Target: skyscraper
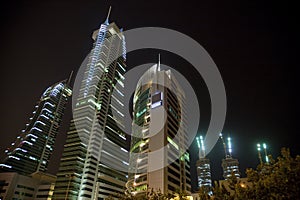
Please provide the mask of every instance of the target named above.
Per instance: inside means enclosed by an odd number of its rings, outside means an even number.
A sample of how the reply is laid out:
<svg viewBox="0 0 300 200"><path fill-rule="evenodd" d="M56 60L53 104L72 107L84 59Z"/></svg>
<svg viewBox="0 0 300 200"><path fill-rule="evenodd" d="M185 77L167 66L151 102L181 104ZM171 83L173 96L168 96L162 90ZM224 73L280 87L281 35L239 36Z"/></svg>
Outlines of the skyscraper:
<svg viewBox="0 0 300 200"><path fill-rule="evenodd" d="M128 192L137 196L144 194L150 189L158 190L165 194L176 192L185 192L189 193L191 190L191 185L189 159L189 153L187 150L187 136L185 128L181 129L179 127L186 127L185 114L185 98L184 93L177 81L170 70L161 70L159 62L145 72L138 82L133 99L133 119L132 134L130 154L130 165L129 170L131 171L127 185Z"/></svg>
<svg viewBox="0 0 300 200"><path fill-rule="evenodd" d="M46 172L50 157L53 151L55 140L60 127L66 104L72 93L69 84L69 80L64 80L53 85L46 89L34 109L32 116L20 135L17 138L5 152L6 156L0 166L2 171L6 171L17 172L24 175L28 175L34 172Z"/></svg>
<svg viewBox="0 0 300 200"><path fill-rule="evenodd" d="M108 16L106 20L92 35L94 42L93 47L89 55L87 63L83 66L84 70L83 77L80 81L78 95L74 96L76 100L73 112L73 118L71 122L61 160L56 182L53 199L103 199L109 196L124 192L125 184L127 177L128 162L127 141L126 136L121 129L124 125L123 112L124 85L125 61L126 57L125 40L122 31L117 27L115 23L109 23Z"/></svg>
<svg viewBox="0 0 300 200"><path fill-rule="evenodd" d="M225 154L225 159L222 159L223 176L226 181L232 175L238 178L240 178L239 164L238 159L233 158L232 155L232 149L231 138L229 137L227 138L228 144L228 154L227 151L226 144L221 133L220 132L220 137L223 143Z"/></svg>
<svg viewBox="0 0 300 200"><path fill-rule="evenodd" d="M211 192L212 183L211 178L210 161L209 159L205 157L205 148L204 141L202 136L198 137L200 138L196 137L199 150L199 159L196 163L198 180L198 186L200 187L204 187L206 192L210 194Z"/></svg>

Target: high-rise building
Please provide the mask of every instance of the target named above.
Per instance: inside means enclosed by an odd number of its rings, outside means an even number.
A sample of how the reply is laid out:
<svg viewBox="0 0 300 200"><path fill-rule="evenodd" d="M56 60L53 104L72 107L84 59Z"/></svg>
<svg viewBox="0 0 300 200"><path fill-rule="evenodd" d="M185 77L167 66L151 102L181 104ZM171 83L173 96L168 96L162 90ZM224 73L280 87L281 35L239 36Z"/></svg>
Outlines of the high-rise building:
<svg viewBox="0 0 300 200"><path fill-rule="evenodd" d="M133 99L133 120L130 156L129 179L127 185L127 191L134 195L138 196L144 194L151 189L161 192L165 194L170 193L186 192L189 194L191 190L191 184L189 158L189 154L187 144L186 122L185 98L184 92L170 70L160 70L160 63L153 66L145 72L138 82Z"/></svg>
<svg viewBox="0 0 300 200"><path fill-rule="evenodd" d="M35 172L46 172L50 157L53 151L56 137L58 133L68 98L71 96L72 92L69 85L69 80L64 80L53 85L46 89L34 109L32 116L21 133L8 149L5 150L6 155L3 161L0 165L0 171L16 172L20 174L28 175Z"/></svg>
<svg viewBox="0 0 300 200"><path fill-rule="evenodd" d="M235 177L240 178L239 165L238 159L237 159L230 157L225 157L227 158L223 159L222 160L223 176L226 181L230 176L234 175Z"/></svg>
<svg viewBox="0 0 300 200"><path fill-rule="evenodd" d="M73 110L73 118L71 122L61 160L56 182L53 199L102 199L124 192L127 175L128 163L127 138L122 129L124 125L123 103L124 93L124 80L126 52L124 35L115 23L109 23L108 16L106 20L92 35L94 42L93 46L84 69L83 77L80 81L78 95L72 98L76 100Z"/></svg>
<svg viewBox="0 0 300 200"><path fill-rule="evenodd" d="M225 159L222 159L223 176L225 180L226 180L233 175L234 176L238 178L240 178L239 164L238 159L233 158L232 155L232 148L231 139L229 136L227 139L228 143L228 153L227 150L226 144L225 142L221 133L220 132L220 137L223 143L225 154Z"/></svg>
<svg viewBox="0 0 300 200"><path fill-rule="evenodd" d="M200 138L196 137L199 150L199 159L196 163L198 180L198 187L204 187L205 191L209 194L211 194L212 184L211 178L210 161L209 159L205 157L205 148L204 141L202 136L198 137Z"/></svg>

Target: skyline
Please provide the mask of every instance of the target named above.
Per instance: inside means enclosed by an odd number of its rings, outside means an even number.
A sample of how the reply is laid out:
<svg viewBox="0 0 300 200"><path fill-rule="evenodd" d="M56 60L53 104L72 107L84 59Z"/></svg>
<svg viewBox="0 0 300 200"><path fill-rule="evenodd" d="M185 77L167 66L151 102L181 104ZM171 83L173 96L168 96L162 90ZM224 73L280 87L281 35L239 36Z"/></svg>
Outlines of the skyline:
<svg viewBox="0 0 300 200"><path fill-rule="evenodd" d="M4 22L4 30L1 34L2 43L1 66L5 66L5 74L14 73L14 66L21 72L12 77L6 76L2 79L1 89L10 97L2 99L1 109L6 117L1 127L1 138L6 132L5 139L0 144L2 153L20 132L29 117L30 111L40 92L50 83L66 77L70 71L77 70L90 48L92 42L90 38L92 31L96 29L106 16L107 8L112 5L111 21L115 21L126 30L133 28L145 26L158 26L175 29L184 33L197 40L208 52L217 64L225 84L227 95L227 117L223 133L234 138L235 142L233 152L234 157L239 159L242 172L248 164L252 167L259 163L255 143L263 141L269 144L270 148L269 152L275 157L279 154L281 146L291 147L291 154L297 154L297 143L293 138L296 134L295 122L297 122L293 101L297 102L297 95L293 93L297 86L294 71L283 71L288 55L288 51L282 52L278 50L288 47L288 31L275 29L277 25L285 26L284 18L274 23L272 19L276 21L284 14L274 14L279 8L269 8L265 5L255 13L247 13L250 17L238 15L240 11L231 10L218 13L220 8L207 4L208 11L204 14L194 15L186 13L176 18L176 14L181 8L178 4L168 5L161 3L161 7L147 5L157 11L154 16L146 12L145 6L141 6L140 10L131 11L129 5L99 2L88 4L72 3L73 7L66 10L67 6L66 2L42 3L37 4L24 3L23 7L5 6L6 10L1 14L8 17ZM129 53L127 64L129 68L141 63L156 62L157 51ZM162 63L177 67L181 65L184 61L167 52L161 52ZM199 78L187 72L193 85L200 94L205 93L205 87ZM207 157L223 158L222 146L218 143L215 148ZM204 113L209 113L207 100L200 100L200 110ZM196 11L192 4L188 5L184 4L182 10ZM170 6L170 16L164 16L164 10ZM246 3L239 5L249 12L253 9L243 7ZM190 25L194 23L200 24L199 29ZM215 7L216 16L209 13ZM18 51L19 59L12 59ZM83 5L81 13L75 10ZM52 12L53 8L58 9L54 16ZM231 4L226 7L221 3L220 7L230 8ZM256 1L252 6L260 7ZM204 116L204 127L208 117ZM228 11L232 11L231 15L225 15ZM267 15L264 19L261 14ZM17 30L22 30L21 35ZM11 92L19 90L19 93ZM66 134L65 130L60 134Z"/></svg>

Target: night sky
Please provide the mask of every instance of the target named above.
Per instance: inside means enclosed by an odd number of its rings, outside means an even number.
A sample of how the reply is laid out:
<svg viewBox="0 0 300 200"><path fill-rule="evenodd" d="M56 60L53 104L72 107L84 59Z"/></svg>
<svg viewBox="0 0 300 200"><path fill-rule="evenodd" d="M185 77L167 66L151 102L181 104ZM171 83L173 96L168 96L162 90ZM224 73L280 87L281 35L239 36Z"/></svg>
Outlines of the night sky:
<svg viewBox="0 0 300 200"><path fill-rule="evenodd" d="M248 167L255 167L258 163L256 148L256 142L266 142L269 146L269 152L274 157L278 157L281 147L289 147L293 155L300 154L297 138L297 126L299 119L298 93L296 51L295 17L286 2L276 3L270 0L264 1L255 0L231 1L202 0L194 1L106 1L102 0L72 1L61 0L49 1L35 1L31 0L21 1L10 0L0 6L1 24L0 40L1 92L1 105L0 147L1 155L24 127L30 116L36 102L46 88L54 83L67 78L72 70L77 71L81 63L92 47L91 33L105 20L108 8L111 4L112 8L110 20L126 30L134 28L152 26L170 28L181 32L193 38L206 49L218 67L223 79L226 88L227 98L227 117L223 132L225 136L230 135L233 139L233 156L239 159L242 173ZM210 112L210 103L207 89L200 75L196 74L186 61L168 52L153 50L142 50L128 53L127 61L128 69L140 64L157 62L157 53L161 53L161 62L175 68L187 77L197 93L201 111L201 119L199 131L204 133L207 128ZM69 105L62 129L57 139L57 146L48 170L52 173L56 172L71 114ZM221 178L221 160L224 155L220 141L208 156L211 160L213 173L213 179ZM191 145L193 175L195 170L193 166L197 155L195 142Z"/></svg>

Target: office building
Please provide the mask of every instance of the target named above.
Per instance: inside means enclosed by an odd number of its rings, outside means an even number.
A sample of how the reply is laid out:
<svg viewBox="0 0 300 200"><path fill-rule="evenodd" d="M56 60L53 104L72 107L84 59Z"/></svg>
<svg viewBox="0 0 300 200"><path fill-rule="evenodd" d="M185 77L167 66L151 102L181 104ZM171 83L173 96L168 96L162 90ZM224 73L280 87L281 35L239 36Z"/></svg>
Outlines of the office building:
<svg viewBox="0 0 300 200"><path fill-rule="evenodd" d="M46 172L50 157L53 151L56 138L59 131L67 102L72 93L69 84L69 80L64 80L53 85L46 89L35 107L31 117L25 127L15 141L11 145L10 147L5 150L5 157L0 166L0 171L15 172L25 175L29 175L35 172Z"/></svg>
<svg viewBox="0 0 300 200"><path fill-rule="evenodd" d="M212 190L211 192L212 186L211 174L210 165L210 160L207 158L206 157L204 140L202 134L201 136L196 138L198 147L199 149L199 159L196 163L197 172L198 182L198 187L204 189L208 194L212 194Z"/></svg>
<svg viewBox="0 0 300 200"><path fill-rule="evenodd" d="M240 178L239 164L238 159L233 158L232 155L232 145L231 141L232 141L231 137L228 137L227 140L227 146L223 138L222 133L220 133L220 137L222 141L224 147L225 155L225 159L222 159L223 176L225 180L226 180L233 175L234 176L238 178ZM228 150L227 152L227 148L228 146Z"/></svg>
<svg viewBox="0 0 300 200"><path fill-rule="evenodd" d="M93 33L92 37L94 41L93 47L89 55L79 87L78 95L73 97L76 101L73 110L73 118L71 122L61 160L56 182L53 199L104 199L110 196L116 196L117 193L124 193L125 185L127 178L128 162L127 139L125 134L122 130L124 118L123 110L124 86L125 61L126 57L125 40L121 29L119 29L115 23L109 23L108 16L104 23Z"/></svg>
<svg viewBox="0 0 300 200"><path fill-rule="evenodd" d="M129 180L127 184L127 192L137 196L145 194L149 190L159 191L165 194L172 193L187 192L189 195L191 191L191 184L189 158L187 143L186 123L185 118L186 114L185 107L185 98L184 93L179 84L173 75L170 70L160 70L160 63L153 66L148 70L144 74L138 81L133 99L133 119L132 134L130 154Z"/></svg>

